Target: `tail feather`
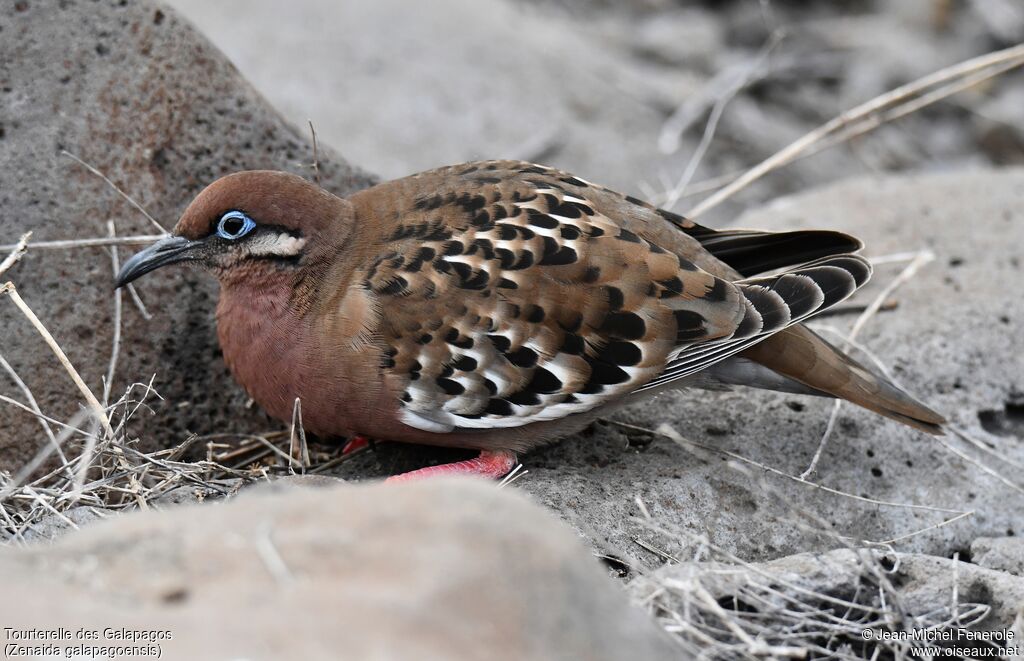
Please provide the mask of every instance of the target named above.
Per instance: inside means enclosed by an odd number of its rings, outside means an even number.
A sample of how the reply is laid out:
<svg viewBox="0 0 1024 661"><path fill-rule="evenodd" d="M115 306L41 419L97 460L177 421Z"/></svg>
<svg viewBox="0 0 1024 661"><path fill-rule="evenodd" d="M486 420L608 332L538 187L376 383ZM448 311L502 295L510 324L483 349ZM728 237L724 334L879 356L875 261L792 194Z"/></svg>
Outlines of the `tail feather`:
<svg viewBox="0 0 1024 661"><path fill-rule="evenodd" d="M743 279L735 283L743 297L744 313L732 334L719 340L694 344L683 341L662 373L637 390L644 390L662 386L669 382L693 375L735 355L775 334L804 320L846 298L870 277L870 263L857 255L838 255L817 260L790 270L782 274Z"/></svg>
<svg viewBox="0 0 1024 661"><path fill-rule="evenodd" d="M884 377L873 373L804 326L792 326L737 354L809 387L851 402L862 407L910 426L935 435L944 435L945 418L907 393Z"/></svg>
<svg viewBox="0 0 1024 661"><path fill-rule="evenodd" d="M840 232L827 230L800 230L785 232L770 232L738 229L728 230L715 230L696 225L685 231L699 241L706 250L744 276L748 277L776 269L802 264L824 257L855 252L863 246L859 239Z"/></svg>
<svg viewBox="0 0 1024 661"><path fill-rule="evenodd" d="M806 230L778 233L744 230L718 231L698 225L683 228L707 250L746 278L737 282L744 297L745 315L729 340L704 347L683 348L661 376L644 387L654 387L706 368L711 379L734 384L745 383L779 390L838 397L902 423L933 434L943 434L944 418L885 378L870 371L799 323L849 296L870 277L870 264L852 253L863 246L858 239L836 231ZM759 274L793 266L784 274L755 277Z"/></svg>

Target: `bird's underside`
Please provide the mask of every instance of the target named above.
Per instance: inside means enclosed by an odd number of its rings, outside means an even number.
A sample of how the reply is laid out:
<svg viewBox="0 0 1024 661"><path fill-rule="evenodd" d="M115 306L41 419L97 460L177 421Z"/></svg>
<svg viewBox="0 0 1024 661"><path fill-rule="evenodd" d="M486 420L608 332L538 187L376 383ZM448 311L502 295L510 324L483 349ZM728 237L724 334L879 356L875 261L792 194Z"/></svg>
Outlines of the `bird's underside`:
<svg viewBox="0 0 1024 661"><path fill-rule="evenodd" d="M547 440L559 422L588 417L604 407L662 389L690 385L746 385L843 398L926 431L937 432L942 418L884 379L863 368L800 324L847 297L869 278L870 264L854 253L861 243L848 235L825 231L774 233L738 230L716 231L559 171L519 162L483 162L446 168L383 184L350 197L357 219L373 216L387 228L369 248L359 278L379 304L383 379L399 399L399 421L431 436L480 434L480 448L502 448L495 431L517 429L515 450L531 446L530 429L546 429L535 441Z"/></svg>

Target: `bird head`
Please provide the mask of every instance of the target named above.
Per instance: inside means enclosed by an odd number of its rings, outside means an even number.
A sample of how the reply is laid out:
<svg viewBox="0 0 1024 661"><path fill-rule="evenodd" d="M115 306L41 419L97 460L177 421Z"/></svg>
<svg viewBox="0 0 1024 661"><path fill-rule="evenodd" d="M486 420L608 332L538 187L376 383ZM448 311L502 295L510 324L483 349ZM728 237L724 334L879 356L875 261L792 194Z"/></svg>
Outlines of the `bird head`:
<svg viewBox="0 0 1024 661"><path fill-rule="evenodd" d="M115 286L122 287L149 272L167 265L185 262L210 270L224 283L249 280L254 282L296 274L299 269L331 253L345 238L351 225L352 209L350 203L295 175L276 171L245 171L226 176L209 185L188 206L171 234L139 252L126 262L116 277Z"/></svg>

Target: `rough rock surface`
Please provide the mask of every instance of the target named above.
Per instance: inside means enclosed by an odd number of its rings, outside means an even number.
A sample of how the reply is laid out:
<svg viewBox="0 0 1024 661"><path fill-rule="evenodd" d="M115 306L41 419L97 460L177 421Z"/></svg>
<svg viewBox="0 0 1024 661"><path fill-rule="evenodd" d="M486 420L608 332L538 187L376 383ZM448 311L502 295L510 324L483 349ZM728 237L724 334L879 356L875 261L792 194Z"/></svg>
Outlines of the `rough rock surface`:
<svg viewBox="0 0 1024 661"><path fill-rule="evenodd" d="M1006 572L1024 578L1024 538L1018 537L984 538L975 539L970 548L970 556L973 562L983 567Z"/></svg>
<svg viewBox="0 0 1024 661"><path fill-rule="evenodd" d="M897 379L985 445L983 453L952 435L940 440L846 405L811 480L853 495L896 504L880 505L822 491L717 455L689 449L674 442L599 423L587 432L521 458L529 473L515 484L561 513L606 554L631 557L651 567L664 561L633 542L635 535L676 557L689 557L702 537L750 561L837 546L836 534L877 542L900 538L972 509L975 515L897 542L897 549L945 556L968 549L976 537L1020 534L1023 497L1019 466L1024 465L1024 433L1014 409L1023 388L1024 356L1012 333L1024 323L1024 299L1008 295L1001 283L1017 282L1021 278L1019 246L1024 239L1024 170L887 178L862 178L783 200L741 218L736 225L778 230L811 226L845 230L864 238L869 257L929 248L937 258L893 294L899 307L873 317L857 339L890 367ZM675 392L616 413L612 418L653 430L664 422L692 441L737 454L794 476L808 468L832 408L828 400L739 389L731 393ZM353 478L409 467L399 449L381 444L375 457L348 465L342 475ZM898 273L906 263L878 266L873 281L850 302L868 304ZM1009 486L943 447L942 442L996 470L1017 487ZM638 495L657 524L671 533L653 532L639 517ZM848 329L856 314L825 319L821 324ZM900 503L953 509L951 513L902 507Z"/></svg>
<svg viewBox="0 0 1024 661"><path fill-rule="evenodd" d="M546 162L558 151L561 163L601 165L601 170L579 171L580 176L632 187L639 178L655 174L650 149L629 148L625 143L652 145L662 114L643 99L649 88L635 69L620 61L559 16L539 11L527 12L507 1L437 0L427 3L381 0L370 3L341 3L324 0L289 4L230 0L213 5L192 0L175 0L171 4L193 19L293 122L312 118L323 138L365 167L387 178L479 158L521 158ZM677 95L695 91L681 80ZM325 30L309 31L311 24L329 26ZM239 19L256 12L260 20Z"/></svg>
<svg viewBox="0 0 1024 661"><path fill-rule="evenodd" d="M169 228L194 194L219 175L242 169L275 168L309 175L313 152L303 133L286 123L209 42L171 11L149 2L25 0L0 7L0 233L0 244L13 243L28 229L36 241L106 236L106 220L115 220L118 234L152 234L155 229L105 183L60 153L65 149L102 170ZM168 444L188 431L200 433L264 421L262 413L244 408L245 395L231 380L219 356L212 322L216 288L212 279L179 270L157 274L138 287L154 318L147 322L126 299L120 360L113 388L115 401L130 383L160 372L155 385L166 401L156 404L158 424L140 425L134 432ZM31 251L6 275L52 332L95 393L100 393L112 346L111 264L109 255L99 248L65 251ZM45 413L65 421L78 407L76 390L35 332L8 301L0 300L0 350L29 386ZM9 405L0 406L0 468L12 469L34 455L41 437L36 420ZM319 152L323 184L340 193L351 192L371 181L325 147ZM24 395L0 373L0 392L22 402Z"/></svg>
<svg viewBox="0 0 1024 661"><path fill-rule="evenodd" d="M19 599L0 599L0 619L6 627L108 627L169 630L174 639L164 643L164 658L223 658L484 659L682 659L682 649L641 612L587 554L570 529L520 495L485 483L463 480L402 485L342 486L331 489L287 489L272 494L250 493L222 506L183 507L161 513L137 514L94 526L42 549L0 551L0 584Z"/></svg>

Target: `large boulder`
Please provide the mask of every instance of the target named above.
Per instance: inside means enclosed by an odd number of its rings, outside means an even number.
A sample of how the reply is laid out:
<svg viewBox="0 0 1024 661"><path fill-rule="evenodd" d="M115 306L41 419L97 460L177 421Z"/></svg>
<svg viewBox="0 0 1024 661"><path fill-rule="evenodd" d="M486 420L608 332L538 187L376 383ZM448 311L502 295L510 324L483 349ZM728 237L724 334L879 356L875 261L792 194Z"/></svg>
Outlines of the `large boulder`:
<svg viewBox="0 0 1024 661"><path fill-rule="evenodd" d="M272 0L224 0L213 4L197 0L173 0L169 3L198 24L286 116L297 122L312 118L325 140L382 177L392 178L443 165L483 158L521 158L567 167L585 178L632 190L641 178L655 183L660 169L682 170L686 154L667 159L654 153L654 143L664 115L654 97L669 94L671 106L695 90L699 79L690 72L648 78L630 58L621 57L577 23L549 10L529 10L510 0L436 0L426 3L386 0L370 2L319 1L283 4Z"/></svg>
<svg viewBox="0 0 1024 661"><path fill-rule="evenodd" d="M684 650L629 601L619 586L607 576L568 527L514 491L466 479L404 485L341 486L328 489L288 489L245 495L222 506L179 507L166 512L131 514L64 537L49 547L0 551L0 581L8 598L0 600L0 618L6 628L96 630L100 638L86 644L111 645L103 630L169 631L173 638L159 641L165 658L214 659L348 658L357 659L513 659L664 660L685 657Z"/></svg>
<svg viewBox="0 0 1024 661"><path fill-rule="evenodd" d="M151 2L24 0L0 7L0 232L0 244L13 243L28 229L36 241L106 236L106 222L114 219L119 234L152 234L155 229L103 181L60 153L64 149L100 169L169 228L196 192L218 176L241 169L275 168L312 176L313 152L305 131L287 124L209 42L167 8ZM147 321L126 299L120 356L113 388L115 401L128 384L158 375L155 386L164 398L151 425L137 415L132 431L163 445L182 438L187 431L206 432L266 423L260 411L243 407L246 399L221 362L212 323L216 288L212 279L177 269L148 278L137 287L153 318ZM100 393L111 353L113 333L110 256L101 248L31 251L6 274L62 346L94 392ZM34 394L44 413L64 421L79 407L79 393L32 328L7 300L0 300L0 350ZM42 438L36 419L17 408L0 404L0 469L14 469L35 454ZM350 166L327 147L320 146L319 163L324 186L340 194L369 185L371 178ZM0 372L0 392L23 402L26 397Z"/></svg>

